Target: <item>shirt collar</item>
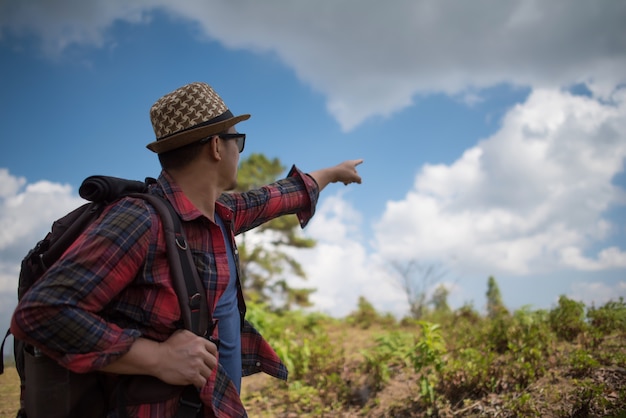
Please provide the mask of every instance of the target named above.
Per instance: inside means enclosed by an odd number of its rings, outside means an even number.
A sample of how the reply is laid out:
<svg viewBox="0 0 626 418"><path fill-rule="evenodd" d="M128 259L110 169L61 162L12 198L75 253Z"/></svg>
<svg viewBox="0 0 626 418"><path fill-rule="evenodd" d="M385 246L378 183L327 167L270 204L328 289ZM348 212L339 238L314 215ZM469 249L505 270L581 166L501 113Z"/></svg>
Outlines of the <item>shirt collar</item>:
<svg viewBox="0 0 626 418"><path fill-rule="evenodd" d="M206 218L185 195L181 188L167 171L163 170L162 171L157 181L165 196L170 202L176 211L184 221L190 221L202 217ZM231 209L219 202L216 202L216 211L221 218L225 221L231 221L233 216Z"/></svg>

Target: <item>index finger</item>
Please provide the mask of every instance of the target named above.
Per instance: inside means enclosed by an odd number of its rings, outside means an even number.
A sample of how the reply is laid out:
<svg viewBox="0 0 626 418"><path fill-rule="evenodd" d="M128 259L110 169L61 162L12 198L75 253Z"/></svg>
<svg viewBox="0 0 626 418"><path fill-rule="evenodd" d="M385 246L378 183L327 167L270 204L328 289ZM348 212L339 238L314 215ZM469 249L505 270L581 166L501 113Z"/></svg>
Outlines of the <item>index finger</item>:
<svg viewBox="0 0 626 418"><path fill-rule="evenodd" d="M358 159L350 161L353 163L355 167L363 163L365 161L362 159Z"/></svg>

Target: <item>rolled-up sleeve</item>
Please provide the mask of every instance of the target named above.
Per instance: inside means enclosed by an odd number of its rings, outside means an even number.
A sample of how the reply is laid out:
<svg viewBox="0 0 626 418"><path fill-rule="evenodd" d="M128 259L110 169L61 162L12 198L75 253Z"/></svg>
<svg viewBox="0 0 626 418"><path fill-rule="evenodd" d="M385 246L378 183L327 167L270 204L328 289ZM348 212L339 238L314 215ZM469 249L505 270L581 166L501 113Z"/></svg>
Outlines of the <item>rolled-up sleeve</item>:
<svg viewBox="0 0 626 418"><path fill-rule="evenodd" d="M272 219L287 214L296 214L300 223L301 227L305 227L314 214L319 194L319 187L314 179L301 171L293 165L286 178L266 186L243 193L228 193L221 196L218 202L228 207L234 215L234 228L235 234L243 233Z"/></svg>

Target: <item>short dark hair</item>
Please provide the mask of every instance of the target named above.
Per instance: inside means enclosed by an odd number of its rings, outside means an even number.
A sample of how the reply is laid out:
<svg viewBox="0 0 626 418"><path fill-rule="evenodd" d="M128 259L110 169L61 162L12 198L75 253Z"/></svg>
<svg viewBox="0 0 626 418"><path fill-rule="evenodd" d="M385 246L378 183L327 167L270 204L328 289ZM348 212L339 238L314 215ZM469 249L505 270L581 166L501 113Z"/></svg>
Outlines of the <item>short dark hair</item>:
<svg viewBox="0 0 626 418"><path fill-rule="evenodd" d="M196 142L164 153L158 154L159 161L163 169L168 170L176 170L182 168L196 159L200 153L201 149L206 143L201 142Z"/></svg>

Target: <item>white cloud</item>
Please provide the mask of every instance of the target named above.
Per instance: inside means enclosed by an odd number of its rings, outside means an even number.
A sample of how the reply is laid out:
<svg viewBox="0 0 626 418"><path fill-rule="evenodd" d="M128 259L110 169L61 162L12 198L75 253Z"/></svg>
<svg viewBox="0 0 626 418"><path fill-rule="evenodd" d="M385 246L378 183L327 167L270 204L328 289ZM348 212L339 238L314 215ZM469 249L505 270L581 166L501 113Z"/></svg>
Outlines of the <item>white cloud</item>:
<svg viewBox="0 0 626 418"><path fill-rule="evenodd" d="M17 294L18 280L21 260L27 253L49 230L52 222L84 202L74 194L70 186L43 181L27 184L26 178L13 176L6 168L0 168L0 327L3 331L8 327L11 315L17 303Z"/></svg>
<svg viewBox="0 0 626 418"><path fill-rule="evenodd" d="M363 245L359 233L362 221L358 212L339 194L328 196L321 200L316 214L305 231L306 235L318 241L314 249L292 252L307 272L308 279L304 285L316 288L311 298L315 305L315 309L335 316L342 317L355 310L359 296L363 296L375 306L377 310L391 312L399 316L407 315L407 306L404 294L395 283L384 263L376 254L371 254Z"/></svg>
<svg viewBox="0 0 626 418"><path fill-rule="evenodd" d="M0 198L9 197L15 195L20 188L26 183L26 179L22 177L17 177L11 176L6 168L0 168Z"/></svg>
<svg viewBox="0 0 626 418"><path fill-rule="evenodd" d="M292 285L313 287L317 290L310 298L315 304L314 309L338 317L346 316L356 309L359 296L364 296L378 311L391 313L399 318L409 315L407 298L397 271L392 268L391 263L399 260L394 254L384 253L366 248L361 235L363 228L361 215L344 197L343 193L322 197L316 214L303 233L317 241L317 245L311 250L296 250L291 253L303 266L308 278L307 282L293 281ZM437 277L435 281L426 283L418 282L419 290L424 290L429 298L440 283L449 290L448 301L453 308L458 308L475 295L456 282L449 265L441 264L435 272ZM419 275L412 279L420 280Z"/></svg>
<svg viewBox="0 0 626 418"><path fill-rule="evenodd" d="M535 90L525 102L511 109L503 120L501 129L466 152L451 165L425 165L417 176L414 187L403 200L388 202L385 212L376 228L377 250L383 257L395 254L405 258L456 259L459 268L467 274L530 274L572 267L584 270L598 270L626 267L626 252L618 247L601 248L596 255L588 255L590 248L615 234L618 227L604 217L607 210L624 205L624 191L612 183L613 177L622 171L626 152L626 106L623 91L616 95L614 104L604 104L594 99L572 95L559 90Z"/></svg>
<svg viewBox="0 0 626 418"><path fill-rule="evenodd" d="M26 254L49 230L53 221L85 202L73 194L72 188L68 185L63 185L42 181L25 185L27 180L13 176L5 169L0 169L0 185L17 185L13 188L3 187L3 192L0 196L0 292L8 291L16 293L17 285L17 275L21 260Z"/></svg>
<svg viewBox="0 0 626 418"><path fill-rule="evenodd" d="M358 296L363 295L379 310L404 315L408 312L405 295L396 283L387 264L392 260L439 261L451 271L444 279L451 290L449 301L455 307L483 295L484 291L470 288L490 275L512 278L520 275L549 277L569 271L600 272L626 268L626 250L608 242L614 237L623 235L622 227L609 221L607 211L625 206L624 191L612 183L613 177L623 171L626 157L626 104L624 90L617 91L610 104L592 98L576 96L557 89L539 89L531 93L526 101L509 110L497 132L464 152L460 158L449 165L424 165L416 177L413 187L402 200L387 202L386 210L374 227L375 233L374 249L364 247L362 217L341 195L323 196L317 213L304 233L318 240L316 249L296 252L309 277L306 285L318 288L312 298L317 308L337 316L344 316L355 308ZM624 290L599 281L595 286L609 294ZM590 292L596 302L604 300L598 292ZM464 278L463 285L449 283L456 277Z"/></svg>
<svg viewBox="0 0 626 418"><path fill-rule="evenodd" d="M198 0L182 0L175 2L156 0L123 1L37 0L27 2L0 2L0 35L34 33L39 36L47 52L57 54L69 45L115 45L115 40L107 39L107 30L116 22L148 22L154 10L165 10L172 16L194 23L203 35L230 48L274 53L306 83L326 96L328 110L338 121L344 130L350 130L371 116L387 116L411 104L416 95L440 92L464 97L469 104L480 100L479 89L503 83L537 88L566 86L585 82L596 95L607 97L625 80L626 54L623 33L626 10L620 2L598 2L562 0L532 0L501 2L478 0L472 2L412 0L397 0L391 8L387 3L371 0L318 1L314 2Z"/></svg>
<svg viewBox="0 0 626 418"><path fill-rule="evenodd" d="M621 297L626 297L626 281L621 281L612 285L600 282L579 282L572 284L568 297L572 299L581 301L588 307L594 305L598 307L610 301L617 301Z"/></svg>
<svg viewBox="0 0 626 418"><path fill-rule="evenodd" d="M619 268L626 269L626 252L616 247L612 247L606 248L600 251L596 259L585 257L581 252L581 248L571 247L566 247L561 250L561 258L564 264L580 270L593 271L602 270L608 268Z"/></svg>
<svg viewBox="0 0 626 418"><path fill-rule="evenodd" d="M86 2L70 0L64 0L52 2L43 0L25 3L8 1L0 3L0 25L3 34L10 32L17 34L35 33L40 38L44 51L55 56L70 45L92 45L98 47L105 45L106 41L106 30L116 21L121 20L134 23L145 21L145 11L153 7L152 1L104 1Z"/></svg>

